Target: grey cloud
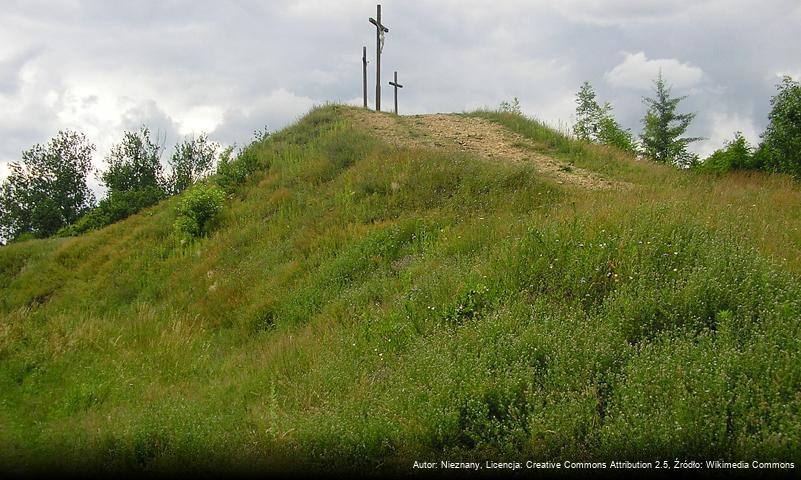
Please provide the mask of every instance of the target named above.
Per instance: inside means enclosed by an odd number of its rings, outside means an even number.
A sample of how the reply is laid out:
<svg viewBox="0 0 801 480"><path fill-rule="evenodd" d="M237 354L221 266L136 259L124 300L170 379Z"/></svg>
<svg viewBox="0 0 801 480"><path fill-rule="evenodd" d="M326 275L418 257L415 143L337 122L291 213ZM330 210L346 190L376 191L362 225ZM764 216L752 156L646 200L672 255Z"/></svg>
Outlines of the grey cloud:
<svg viewBox="0 0 801 480"><path fill-rule="evenodd" d="M178 124L165 112L160 108L154 100L148 100L130 108L122 114L122 119L120 125L122 131L138 131L143 126L147 127L151 132L155 138L163 138L167 145L176 142L180 137ZM121 131L119 137L123 136Z"/></svg>
<svg viewBox="0 0 801 480"><path fill-rule="evenodd" d="M625 25L633 22L646 23L660 22L673 19L682 13L701 3L709 2L706 0L676 0L669 2L658 0L607 0L603 2L592 0L563 0L558 3L557 10L570 20L600 25Z"/></svg>
<svg viewBox="0 0 801 480"><path fill-rule="evenodd" d="M236 108L232 108L225 112L221 125L209 134L215 139L225 144L242 146L253 137L253 133L258 130L274 131L298 118L301 113L310 109L316 102L310 98L298 96L291 92L281 89L256 99L251 104Z"/></svg>
<svg viewBox="0 0 801 480"><path fill-rule="evenodd" d="M368 46L371 104L373 100L375 31L366 19L376 14L374 1L279 0L222 2L173 0L130 2L94 1L66 2L7 1L0 19L0 45L15 45L20 53L41 44L43 52L26 63L26 77L19 77L20 68L0 66L0 107L7 113L0 121L0 162L8 162L33 143L46 141L61 127L81 128L97 142L99 159L125 128L135 128L142 122L168 133L168 145L203 125L220 142L242 144L264 125L274 131L304 113L312 104L333 101L361 103L361 46ZM626 61L626 53L642 54L645 62L658 60L685 67L685 78L665 72L677 95L690 94L681 109L700 112L690 134L711 138L700 150L723 144L723 132L741 121L757 132L764 128L778 72L801 72L801 43L794 40L801 25L801 10L794 0L776 0L768 3L743 0L716 0L667 2L634 0L548 2L544 0L511 0L491 3L481 0L384 0L384 21L390 29L382 59L384 108L391 108L391 90L386 83L395 69L402 80L401 112L463 111L519 96L526 113L555 124L569 120L573 113L572 97L583 79L591 81L602 99L611 101L621 122L638 134L644 108L641 98L650 92L631 81L606 82L604 76ZM0 58L17 58L0 49ZM698 81L694 68L703 72Z"/></svg>
<svg viewBox="0 0 801 480"><path fill-rule="evenodd" d="M0 95L13 95L17 93L21 82L21 71L25 64L34 59L44 50L40 47L32 47L11 55L7 58L0 58Z"/></svg>

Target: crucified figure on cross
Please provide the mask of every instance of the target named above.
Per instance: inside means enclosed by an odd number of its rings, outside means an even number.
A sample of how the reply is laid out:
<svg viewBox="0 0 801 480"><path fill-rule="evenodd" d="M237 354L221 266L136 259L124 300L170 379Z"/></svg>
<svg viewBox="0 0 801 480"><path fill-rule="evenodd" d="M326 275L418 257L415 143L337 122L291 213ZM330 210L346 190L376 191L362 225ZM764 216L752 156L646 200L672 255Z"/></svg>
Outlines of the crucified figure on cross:
<svg viewBox="0 0 801 480"><path fill-rule="evenodd" d="M369 18L369 22L376 26L376 98L376 112L381 110L380 70L381 66L381 54L383 49L385 34L390 30L381 23L381 7L380 3L377 7L377 19Z"/></svg>

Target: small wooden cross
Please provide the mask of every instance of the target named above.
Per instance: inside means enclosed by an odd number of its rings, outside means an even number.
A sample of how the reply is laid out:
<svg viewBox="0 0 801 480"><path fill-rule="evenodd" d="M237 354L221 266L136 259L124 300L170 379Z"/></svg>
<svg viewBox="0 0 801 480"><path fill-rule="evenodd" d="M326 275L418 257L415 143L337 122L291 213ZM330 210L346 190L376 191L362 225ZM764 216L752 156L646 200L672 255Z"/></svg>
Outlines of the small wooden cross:
<svg viewBox="0 0 801 480"><path fill-rule="evenodd" d="M397 116L398 112L398 88L403 88L403 85L399 84L398 82L397 75L397 71L395 71L394 74L394 82L389 82L390 85L394 86L394 93L395 113Z"/></svg>
<svg viewBox="0 0 801 480"><path fill-rule="evenodd" d="M390 30L381 23L381 7L380 3L377 7L377 20L369 17L369 22L376 26L376 106L376 111L380 111L381 109L380 71L381 63L381 53L383 48L384 38L384 33L388 33Z"/></svg>

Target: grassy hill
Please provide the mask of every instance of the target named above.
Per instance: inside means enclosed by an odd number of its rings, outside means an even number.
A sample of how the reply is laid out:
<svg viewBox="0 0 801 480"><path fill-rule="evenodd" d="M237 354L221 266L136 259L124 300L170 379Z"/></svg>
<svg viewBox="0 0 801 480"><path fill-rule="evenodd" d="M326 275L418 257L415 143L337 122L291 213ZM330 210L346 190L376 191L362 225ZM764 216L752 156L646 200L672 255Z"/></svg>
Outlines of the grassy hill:
<svg viewBox="0 0 801 480"><path fill-rule="evenodd" d="M698 176L573 141L533 121L509 114L476 111L469 116L494 122L526 138L531 152L630 186L617 189L590 190L552 180L524 162L492 161L449 149L393 146L356 127L353 117L383 119L389 116L338 106L315 109L296 124L247 148L260 167L228 200L220 224L211 236L187 245L173 236L176 197L119 223L85 236L25 242L0 248L0 471L172 470L355 469L409 471L412 460L597 459L801 459L801 191L784 177L758 175ZM413 127L411 119L400 118L397 125Z"/></svg>

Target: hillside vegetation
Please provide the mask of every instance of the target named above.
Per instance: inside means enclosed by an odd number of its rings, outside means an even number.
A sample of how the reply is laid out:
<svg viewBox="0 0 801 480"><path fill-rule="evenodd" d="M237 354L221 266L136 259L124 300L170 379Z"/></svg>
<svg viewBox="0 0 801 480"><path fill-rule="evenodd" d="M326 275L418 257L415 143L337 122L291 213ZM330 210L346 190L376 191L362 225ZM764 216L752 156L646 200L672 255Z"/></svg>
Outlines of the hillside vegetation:
<svg viewBox="0 0 801 480"><path fill-rule="evenodd" d="M609 148L581 144L520 115L481 111L467 115L493 121L529 139L531 151L632 187L592 191L553 180L522 162L491 161L451 150L389 145L354 125L352 115L385 116L340 106L318 107L294 125L247 147L260 168L228 198L216 231L196 241L178 240L173 227L180 195L101 230L78 237L28 241L0 248L0 469L81 471L198 469L371 469L408 471L413 460L466 459L655 459L801 460L801 191L785 177L737 173L710 178L643 161Z"/></svg>

